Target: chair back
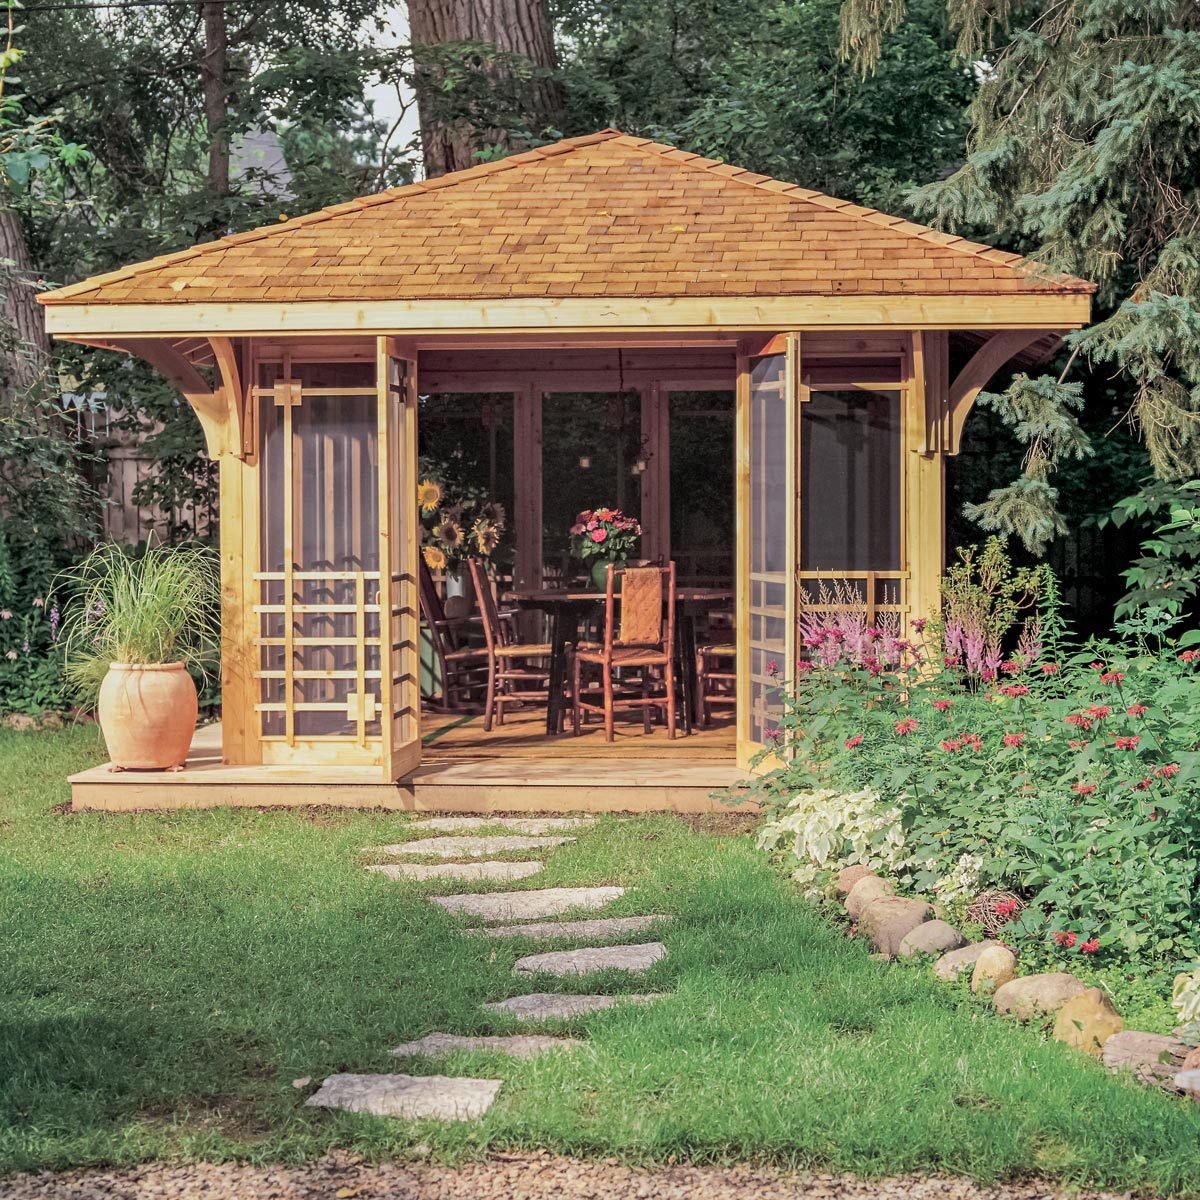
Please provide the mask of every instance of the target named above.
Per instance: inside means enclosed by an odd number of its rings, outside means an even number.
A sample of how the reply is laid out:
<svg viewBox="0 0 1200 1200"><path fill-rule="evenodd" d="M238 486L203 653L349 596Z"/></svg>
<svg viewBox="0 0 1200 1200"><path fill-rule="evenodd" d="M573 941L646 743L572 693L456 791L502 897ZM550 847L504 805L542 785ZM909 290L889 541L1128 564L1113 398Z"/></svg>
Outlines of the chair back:
<svg viewBox="0 0 1200 1200"><path fill-rule="evenodd" d="M443 632L443 623L446 619L443 604L431 572L423 556L418 556L419 596L420 607L427 623L436 637L441 637Z"/></svg>
<svg viewBox="0 0 1200 1200"><path fill-rule="evenodd" d="M669 651L673 644L675 599L675 565L672 561L666 566L649 566L618 569L610 566L606 583L605 650L610 652L616 647L657 647ZM618 625L616 615L618 598L620 612Z"/></svg>
<svg viewBox="0 0 1200 1200"><path fill-rule="evenodd" d="M508 644L508 636L506 627L500 619L497 605L486 566L481 559L470 558L469 563L475 591L480 611L487 649L492 654L497 648Z"/></svg>

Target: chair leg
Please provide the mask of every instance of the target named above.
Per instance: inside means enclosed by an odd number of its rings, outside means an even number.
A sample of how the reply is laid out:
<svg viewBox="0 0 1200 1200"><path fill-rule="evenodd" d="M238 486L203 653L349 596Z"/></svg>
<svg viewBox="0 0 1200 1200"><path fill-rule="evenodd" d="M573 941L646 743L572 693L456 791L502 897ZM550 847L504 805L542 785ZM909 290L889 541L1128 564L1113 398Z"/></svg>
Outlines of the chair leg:
<svg viewBox="0 0 1200 1200"><path fill-rule="evenodd" d="M669 663L665 670L665 691L667 706L667 715L668 737L673 740L676 736L676 703L674 670L673 663Z"/></svg>
<svg viewBox="0 0 1200 1200"><path fill-rule="evenodd" d="M487 692L485 704L484 727L484 732L490 732L493 724L493 713L496 702L496 684L497 664L495 658L490 658L489 662Z"/></svg>
<svg viewBox="0 0 1200 1200"><path fill-rule="evenodd" d="M577 656L574 661L572 683L573 681L572 713L573 736L578 737L580 732L581 704L580 706L582 662Z"/></svg>
<svg viewBox="0 0 1200 1200"><path fill-rule="evenodd" d="M603 669L604 705L604 725L606 742L615 742L614 699L614 691L613 672L611 666L606 663Z"/></svg>
<svg viewBox="0 0 1200 1200"><path fill-rule="evenodd" d="M642 700L643 728L644 734L648 735L652 732L649 675L649 667L642 667Z"/></svg>

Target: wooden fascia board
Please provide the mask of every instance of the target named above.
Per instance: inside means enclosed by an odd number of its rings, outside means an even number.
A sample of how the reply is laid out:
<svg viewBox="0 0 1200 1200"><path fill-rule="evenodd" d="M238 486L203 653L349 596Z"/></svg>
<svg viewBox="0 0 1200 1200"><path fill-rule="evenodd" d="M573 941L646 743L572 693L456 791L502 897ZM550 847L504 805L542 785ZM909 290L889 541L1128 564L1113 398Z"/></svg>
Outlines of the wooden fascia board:
<svg viewBox="0 0 1200 1200"><path fill-rule="evenodd" d="M1004 330L995 333L975 351L950 384L948 398L949 421L947 453L954 455L959 453L965 422L979 393L1002 367L1024 349L1051 331Z"/></svg>
<svg viewBox="0 0 1200 1200"><path fill-rule="evenodd" d="M680 331L721 330L741 332L810 329L857 330L882 327L914 329L1064 329L1082 326L1090 319L1090 295L1078 293L1031 293L1027 294L744 297L668 297L653 299L562 298L429 300L360 302L59 304L45 305L47 331L62 338L117 335L152 337L272 335L285 334L407 334L489 332L514 333L548 330L583 333L615 329Z"/></svg>

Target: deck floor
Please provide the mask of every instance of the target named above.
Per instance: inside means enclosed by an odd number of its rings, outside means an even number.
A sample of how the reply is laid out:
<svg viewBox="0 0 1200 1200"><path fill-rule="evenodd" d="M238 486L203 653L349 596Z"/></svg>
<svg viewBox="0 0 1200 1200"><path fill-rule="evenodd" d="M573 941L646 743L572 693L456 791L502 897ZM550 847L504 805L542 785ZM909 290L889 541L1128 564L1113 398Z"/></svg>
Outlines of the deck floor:
<svg viewBox="0 0 1200 1200"><path fill-rule="evenodd" d="M590 725L580 736L549 737L535 712L511 714L503 727L484 733L480 716L425 714L423 762L413 775L394 784L382 781L377 767L227 765L221 761L219 724L198 729L185 771L112 771L106 763L71 777L74 807L115 811L197 808L223 805L253 807L315 805L435 812L681 811L685 812L725 811L724 794L746 778L735 766L732 725L723 725L671 740L659 725L647 736L636 722L618 722L616 743L606 743L600 725Z"/></svg>

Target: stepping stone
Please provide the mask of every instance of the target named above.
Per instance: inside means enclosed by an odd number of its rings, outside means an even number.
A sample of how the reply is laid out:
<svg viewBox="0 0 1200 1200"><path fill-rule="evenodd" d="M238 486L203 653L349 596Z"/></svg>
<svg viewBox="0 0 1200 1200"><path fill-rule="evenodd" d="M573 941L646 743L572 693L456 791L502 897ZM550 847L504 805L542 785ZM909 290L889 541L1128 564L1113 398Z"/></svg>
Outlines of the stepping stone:
<svg viewBox="0 0 1200 1200"><path fill-rule="evenodd" d="M558 1049L573 1049L583 1043L577 1039L536 1035L484 1036L464 1036L442 1033L432 1033L416 1041L403 1044L390 1051L393 1056L435 1058L462 1051L478 1051L504 1053L517 1058L530 1058Z"/></svg>
<svg viewBox="0 0 1200 1200"><path fill-rule="evenodd" d="M503 828L516 833L539 835L594 825L597 820L593 817L564 818L560 817L540 818L484 817L471 816L451 817L428 818L413 822L411 828L417 830L432 830L452 832L476 830L486 828Z"/></svg>
<svg viewBox="0 0 1200 1200"><path fill-rule="evenodd" d="M402 864L373 865L365 867L367 871L385 875L390 878L418 881L448 879L510 881L522 879L537 873L544 868L541 862L515 862L485 861L476 863L448 863L432 865Z"/></svg>
<svg viewBox="0 0 1200 1200"><path fill-rule="evenodd" d="M508 1015L519 1021L564 1020L608 1009L619 1004L648 1004L661 998L661 994L589 995L574 995L550 993L534 993L485 1004L481 1007L486 1011Z"/></svg>
<svg viewBox="0 0 1200 1200"><path fill-rule="evenodd" d="M666 947L660 941L642 944L592 947L530 955L517 960L513 968L514 974L534 974L543 973L563 976L580 975L607 970L617 970L632 973L646 971L667 955Z"/></svg>
<svg viewBox="0 0 1200 1200"><path fill-rule="evenodd" d="M599 918L577 921L555 922L531 922L465 930L467 935L494 938L506 938L523 937L539 940L562 939L599 939L644 932L657 922L670 921L671 917L664 915L639 916L612 918Z"/></svg>
<svg viewBox="0 0 1200 1200"><path fill-rule="evenodd" d="M499 893L468 894L430 897L431 901L451 913L473 917L489 923L552 917L577 908L598 909L623 895L625 890L622 886L583 888L556 888ZM523 866L527 864L502 864L506 866ZM383 867L384 872L397 868Z"/></svg>
<svg viewBox="0 0 1200 1200"><path fill-rule="evenodd" d="M319 1088L306 1102L306 1106L331 1108L374 1115L410 1119L467 1120L482 1117L493 1103L502 1084L500 1080L393 1074L336 1074L326 1079Z"/></svg>
<svg viewBox="0 0 1200 1200"><path fill-rule="evenodd" d="M375 848L373 852L399 856L436 856L449 859L485 857L502 853L548 849L575 841L571 836L544 837L509 835L481 837L444 837L421 839L405 843L387 845Z"/></svg>

